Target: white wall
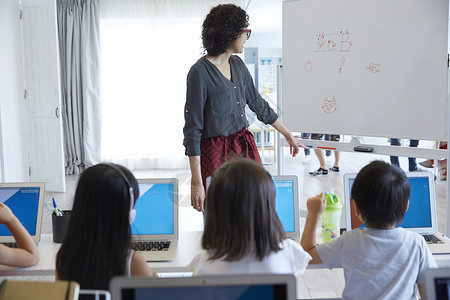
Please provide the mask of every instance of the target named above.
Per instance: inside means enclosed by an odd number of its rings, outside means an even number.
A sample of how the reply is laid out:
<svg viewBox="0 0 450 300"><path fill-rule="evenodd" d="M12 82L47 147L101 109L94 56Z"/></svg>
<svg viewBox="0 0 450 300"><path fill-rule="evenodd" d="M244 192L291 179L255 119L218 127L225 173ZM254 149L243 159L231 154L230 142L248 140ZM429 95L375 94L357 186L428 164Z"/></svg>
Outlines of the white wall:
<svg viewBox="0 0 450 300"><path fill-rule="evenodd" d="M19 13L19 0L1 0L0 5L0 109L0 181L28 181L28 162L26 150L26 129L25 106L23 98L23 81L20 26Z"/></svg>
<svg viewBox="0 0 450 300"><path fill-rule="evenodd" d="M252 29L252 34L250 39L245 44L246 47L268 48L282 48L282 0L246 0L247 13L249 16L250 29Z"/></svg>
<svg viewBox="0 0 450 300"><path fill-rule="evenodd" d="M282 46L282 36L281 31L279 32L261 32L263 33L252 32L251 38L245 43L245 47L269 48L281 48Z"/></svg>

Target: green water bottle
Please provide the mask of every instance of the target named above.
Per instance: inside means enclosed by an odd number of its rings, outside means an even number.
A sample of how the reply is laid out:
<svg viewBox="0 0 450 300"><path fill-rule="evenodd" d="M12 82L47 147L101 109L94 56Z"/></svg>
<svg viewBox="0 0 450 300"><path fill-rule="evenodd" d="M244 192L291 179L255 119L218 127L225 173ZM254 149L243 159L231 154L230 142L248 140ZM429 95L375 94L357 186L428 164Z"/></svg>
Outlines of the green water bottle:
<svg viewBox="0 0 450 300"><path fill-rule="evenodd" d="M336 194L327 192L324 196L326 203L326 207L322 215L322 241L325 242L331 241L333 239L339 237L340 233L340 221L342 209L342 205L339 200Z"/></svg>

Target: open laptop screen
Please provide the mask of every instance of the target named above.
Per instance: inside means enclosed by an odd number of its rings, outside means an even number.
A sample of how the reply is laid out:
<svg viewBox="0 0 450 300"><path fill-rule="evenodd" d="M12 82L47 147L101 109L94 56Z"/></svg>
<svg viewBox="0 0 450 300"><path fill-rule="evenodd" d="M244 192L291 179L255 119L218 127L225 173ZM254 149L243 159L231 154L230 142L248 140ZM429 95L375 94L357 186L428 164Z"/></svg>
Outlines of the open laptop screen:
<svg viewBox="0 0 450 300"><path fill-rule="evenodd" d="M446 267L434 269L428 269L425 273L425 283L426 299L429 300L450 299L450 268Z"/></svg>
<svg viewBox="0 0 450 300"><path fill-rule="evenodd" d="M229 300L248 299L268 300L279 299L286 299L286 285L268 285L253 285L217 286L178 287L126 289L122 290L122 299L129 299L138 300L153 299L176 300L183 299L225 299Z"/></svg>
<svg viewBox="0 0 450 300"><path fill-rule="evenodd" d="M434 191L432 179L430 180L429 174L423 172L422 174L406 173L410 184L410 200L409 207L405 215L405 219L396 226L399 227L403 227L421 233L426 233L425 228L433 228L433 221L432 217L435 213L434 200ZM356 174L345 174L349 176L344 182L347 184L346 189L346 205L350 206L350 218L347 220L351 222L351 229L360 228L365 227L356 215L354 209L353 203L350 203L351 190Z"/></svg>
<svg viewBox="0 0 450 300"><path fill-rule="evenodd" d="M434 299L449 299L450 297L450 278L436 278L434 283L435 283L436 294L436 298Z"/></svg>
<svg viewBox="0 0 450 300"><path fill-rule="evenodd" d="M43 209L39 205L41 189L40 187L8 187L0 186L0 202L6 204L20 221L29 233L32 236L36 235L39 213L39 209ZM12 236L12 235L4 224L0 224L0 236Z"/></svg>
<svg viewBox="0 0 450 300"><path fill-rule="evenodd" d="M139 182L139 186L140 196L135 203L136 217L131 226L131 231L132 235L169 235L174 234L174 183L147 183Z"/></svg>
<svg viewBox="0 0 450 300"><path fill-rule="evenodd" d="M294 180L290 179L280 178L276 177L274 178L276 185L276 192L275 205L277 214L284 228L285 232L295 232L295 207L296 195L294 195Z"/></svg>
<svg viewBox="0 0 450 300"><path fill-rule="evenodd" d="M160 300L197 299L211 299L215 300L222 299L232 300L245 299L272 300L276 299L283 300L292 300L296 299L296 280L294 276L290 274L257 274L245 275L234 274L232 275L218 275L170 278L127 277L123 276L113 277L110 283L110 289L113 300L134 300L149 299Z"/></svg>

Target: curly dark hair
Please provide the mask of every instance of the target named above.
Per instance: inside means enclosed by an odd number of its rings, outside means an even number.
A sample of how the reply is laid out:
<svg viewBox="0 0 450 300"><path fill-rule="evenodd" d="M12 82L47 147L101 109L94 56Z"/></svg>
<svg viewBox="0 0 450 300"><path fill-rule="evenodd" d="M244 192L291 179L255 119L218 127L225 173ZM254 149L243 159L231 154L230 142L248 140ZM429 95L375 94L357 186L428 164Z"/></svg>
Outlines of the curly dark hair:
<svg viewBox="0 0 450 300"><path fill-rule="evenodd" d="M213 7L205 19L202 26L202 38L203 46L209 55L216 56L225 52L237 38L241 35L243 30L249 26L248 17L247 13L239 6L232 4L222 4L217 6Z"/></svg>

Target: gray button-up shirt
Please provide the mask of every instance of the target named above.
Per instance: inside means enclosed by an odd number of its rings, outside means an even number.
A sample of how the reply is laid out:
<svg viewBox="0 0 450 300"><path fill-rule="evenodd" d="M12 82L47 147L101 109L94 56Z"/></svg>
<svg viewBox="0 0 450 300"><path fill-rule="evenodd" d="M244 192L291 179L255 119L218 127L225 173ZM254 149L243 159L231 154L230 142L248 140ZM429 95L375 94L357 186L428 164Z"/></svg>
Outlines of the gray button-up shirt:
<svg viewBox="0 0 450 300"><path fill-rule="evenodd" d="M278 116L264 99L260 95L255 87L250 74L244 63L238 56L232 55L230 59L232 81L230 81L222 74L218 68L204 57L200 58L191 68L187 77L187 94L184 114L185 118L185 125L183 129L184 137L183 143L186 149L186 156L200 156L200 139L218 136L227 136L249 126L245 112L245 107L248 103L249 108L256 113L258 119L265 124L272 124L277 120Z"/></svg>

